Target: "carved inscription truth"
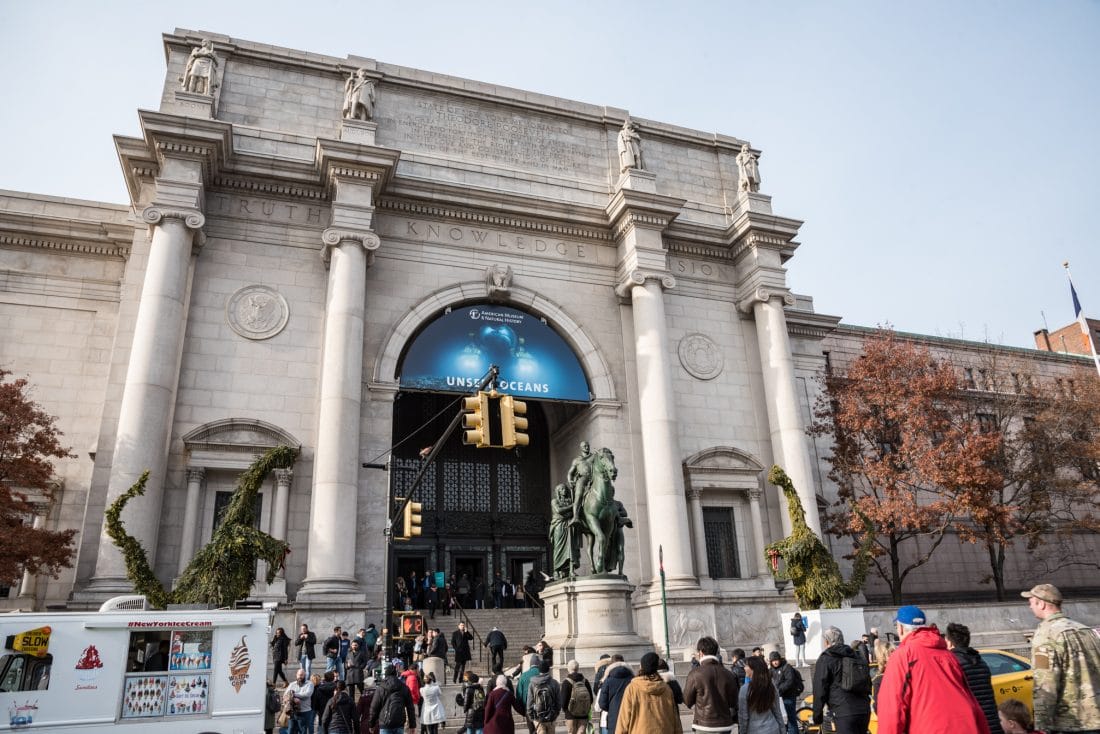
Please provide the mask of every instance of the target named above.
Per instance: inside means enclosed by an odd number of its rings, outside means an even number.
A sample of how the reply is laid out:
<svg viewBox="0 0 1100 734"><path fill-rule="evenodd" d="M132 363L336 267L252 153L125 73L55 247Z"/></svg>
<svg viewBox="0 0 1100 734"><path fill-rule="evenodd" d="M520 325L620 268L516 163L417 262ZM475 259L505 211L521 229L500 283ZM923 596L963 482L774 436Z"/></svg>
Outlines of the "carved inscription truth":
<svg viewBox="0 0 1100 734"><path fill-rule="evenodd" d="M418 99L413 104L414 114L395 119L401 141L406 145L430 152L449 153L502 162L528 168L536 168L566 174L576 174L578 167L591 159L593 152L589 147L578 143L571 125L562 121L497 112L458 102Z"/></svg>

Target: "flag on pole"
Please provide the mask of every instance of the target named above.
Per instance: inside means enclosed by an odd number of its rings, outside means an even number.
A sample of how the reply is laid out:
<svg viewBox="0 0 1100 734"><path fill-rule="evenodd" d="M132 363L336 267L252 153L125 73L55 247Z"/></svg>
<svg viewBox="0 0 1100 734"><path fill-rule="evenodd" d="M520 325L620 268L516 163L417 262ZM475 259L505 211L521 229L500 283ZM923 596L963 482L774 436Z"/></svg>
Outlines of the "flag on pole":
<svg viewBox="0 0 1100 734"><path fill-rule="evenodd" d="M1064 265L1070 285L1075 317L1082 329L1088 348L1098 372L1100 374L1100 356L1098 356L1089 325L1083 310L1077 293L1070 274L1068 261Z"/></svg>

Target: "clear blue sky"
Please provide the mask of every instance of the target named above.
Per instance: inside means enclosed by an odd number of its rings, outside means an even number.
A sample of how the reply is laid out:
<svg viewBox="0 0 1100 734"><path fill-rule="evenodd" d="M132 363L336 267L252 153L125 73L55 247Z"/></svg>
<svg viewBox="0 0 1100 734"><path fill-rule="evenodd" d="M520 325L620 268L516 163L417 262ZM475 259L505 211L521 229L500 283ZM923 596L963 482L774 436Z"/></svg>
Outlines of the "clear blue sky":
<svg viewBox="0 0 1100 734"><path fill-rule="evenodd" d="M806 220L788 276L794 291L814 296L817 310L863 326L891 322L897 329L1030 347L1031 333L1046 321L1052 329L1073 321L1062 261L1069 260L1085 310L1100 318L1100 243L1093 220L1100 209L1100 6L1096 1L1001 2L572 2L234 2L224 0L73 2L0 0L0 64L5 76L0 102L0 188L125 203L126 196L111 135L138 133L136 108L156 108L165 69L160 33L182 27L342 57L349 54L624 109L637 116L745 138L761 149L763 186L778 214Z"/></svg>

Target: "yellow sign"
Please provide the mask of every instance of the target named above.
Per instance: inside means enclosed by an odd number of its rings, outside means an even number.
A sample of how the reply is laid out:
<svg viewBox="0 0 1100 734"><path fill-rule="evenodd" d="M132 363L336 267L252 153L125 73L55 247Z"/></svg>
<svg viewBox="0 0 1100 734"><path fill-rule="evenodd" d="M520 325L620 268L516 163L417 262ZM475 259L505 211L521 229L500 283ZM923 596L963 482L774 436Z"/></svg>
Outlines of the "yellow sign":
<svg viewBox="0 0 1100 734"><path fill-rule="evenodd" d="M39 657L43 657L48 653L49 641L52 629L47 626L15 634L13 642L10 646L14 651L26 653Z"/></svg>

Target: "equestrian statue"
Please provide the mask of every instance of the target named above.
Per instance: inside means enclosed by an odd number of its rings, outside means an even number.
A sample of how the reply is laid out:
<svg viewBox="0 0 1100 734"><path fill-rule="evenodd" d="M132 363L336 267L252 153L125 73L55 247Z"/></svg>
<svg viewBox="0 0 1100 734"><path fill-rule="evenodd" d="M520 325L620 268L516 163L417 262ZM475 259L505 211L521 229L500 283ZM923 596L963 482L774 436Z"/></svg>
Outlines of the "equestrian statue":
<svg viewBox="0 0 1100 734"><path fill-rule="evenodd" d="M581 443L581 454L573 460L567 475L567 481L556 486L552 497L550 536L552 552L552 568L555 578L562 579L574 577L580 566L581 540L588 539L588 553L591 575L623 575L625 539L623 527L634 527L623 504L615 499L614 482L617 472L612 451L606 447L593 453L587 440Z"/></svg>

